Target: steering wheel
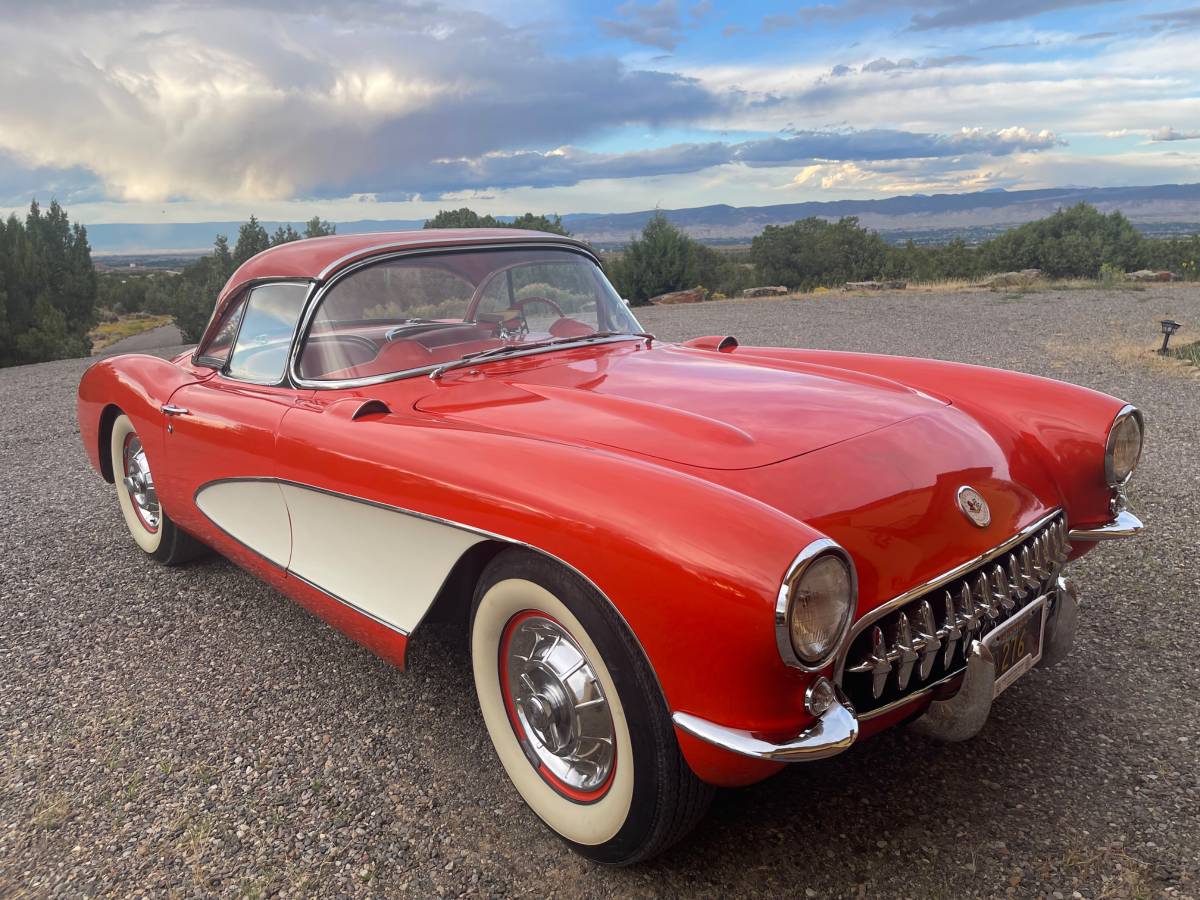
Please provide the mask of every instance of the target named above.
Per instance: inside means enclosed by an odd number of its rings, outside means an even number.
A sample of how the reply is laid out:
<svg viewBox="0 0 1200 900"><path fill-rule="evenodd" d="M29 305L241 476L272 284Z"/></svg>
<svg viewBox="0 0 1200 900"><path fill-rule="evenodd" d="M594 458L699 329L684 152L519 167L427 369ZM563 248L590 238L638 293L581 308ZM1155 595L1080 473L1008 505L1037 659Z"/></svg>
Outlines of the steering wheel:
<svg viewBox="0 0 1200 900"><path fill-rule="evenodd" d="M534 295L512 300L512 307L519 309L524 317L525 315L525 305L531 303L540 303L548 306L561 318L566 318L565 313L561 307L553 300L547 297Z"/></svg>

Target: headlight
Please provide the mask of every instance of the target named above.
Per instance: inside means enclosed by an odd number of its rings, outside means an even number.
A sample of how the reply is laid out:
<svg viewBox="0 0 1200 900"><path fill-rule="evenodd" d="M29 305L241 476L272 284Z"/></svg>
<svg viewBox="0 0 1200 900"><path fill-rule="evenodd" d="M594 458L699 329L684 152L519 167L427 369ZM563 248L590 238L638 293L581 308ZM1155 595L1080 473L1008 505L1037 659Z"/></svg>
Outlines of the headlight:
<svg viewBox="0 0 1200 900"><path fill-rule="evenodd" d="M857 586L853 566L845 552L833 540L821 539L810 544L793 563L780 589L776 610L776 634L778 649L786 664L807 670L816 670L827 664L846 633L855 606Z"/></svg>
<svg viewBox="0 0 1200 900"><path fill-rule="evenodd" d="M1141 412L1132 406L1126 406L1116 417L1109 431L1105 452L1105 473L1108 484L1112 487L1119 487L1127 482L1138 464L1143 442L1143 426Z"/></svg>

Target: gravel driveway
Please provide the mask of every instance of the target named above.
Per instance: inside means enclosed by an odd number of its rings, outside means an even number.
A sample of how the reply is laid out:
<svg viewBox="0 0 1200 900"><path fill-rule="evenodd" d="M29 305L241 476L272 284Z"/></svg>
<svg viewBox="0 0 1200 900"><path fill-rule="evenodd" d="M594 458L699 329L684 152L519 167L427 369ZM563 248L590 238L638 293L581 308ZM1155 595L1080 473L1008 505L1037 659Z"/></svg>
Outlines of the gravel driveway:
<svg viewBox="0 0 1200 900"><path fill-rule="evenodd" d="M4 521L0 573L0 895L159 894L531 895L570 897L697 895L828 896L1196 896L1200 862L1200 538L1200 381L1171 366L1115 349L1156 344L1159 318L1172 315L1195 337L1200 319L1200 292L1189 288L1154 288L1138 292L827 295L800 301L724 302L644 311L643 323L664 338L733 333L746 342L946 357L1049 375L1111 392L1143 407L1148 423L1148 448L1131 492L1132 506L1152 527L1143 539L1104 546L1073 568L1084 592L1083 622L1074 655L1054 670L1034 670L1006 693L981 736L965 745L935 746L902 731L885 734L831 760L792 767L766 784L719 794L710 815L690 840L663 858L631 870L602 870L566 852L519 801L496 761L477 711L468 662L451 637L438 633L416 643L408 674L400 674L256 580L219 558L168 571L146 561L127 536L112 490L88 469L76 432L73 391L88 361L67 361L0 371L5 407L0 433L0 511Z"/></svg>

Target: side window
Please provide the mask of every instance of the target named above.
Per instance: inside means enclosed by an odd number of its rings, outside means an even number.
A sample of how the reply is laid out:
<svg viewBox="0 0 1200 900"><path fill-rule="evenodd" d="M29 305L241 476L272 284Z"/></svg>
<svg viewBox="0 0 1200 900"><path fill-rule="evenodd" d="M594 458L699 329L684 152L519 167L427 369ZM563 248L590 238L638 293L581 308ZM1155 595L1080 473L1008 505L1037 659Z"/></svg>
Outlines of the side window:
<svg viewBox="0 0 1200 900"><path fill-rule="evenodd" d="M197 358L198 363L221 368L227 361L237 334L248 295L244 292L241 297L227 307L222 316L219 327L201 354Z"/></svg>
<svg viewBox="0 0 1200 900"><path fill-rule="evenodd" d="M256 287L250 293L226 372L232 378L263 383L276 383L283 377L292 341L309 287L308 283L275 283Z"/></svg>

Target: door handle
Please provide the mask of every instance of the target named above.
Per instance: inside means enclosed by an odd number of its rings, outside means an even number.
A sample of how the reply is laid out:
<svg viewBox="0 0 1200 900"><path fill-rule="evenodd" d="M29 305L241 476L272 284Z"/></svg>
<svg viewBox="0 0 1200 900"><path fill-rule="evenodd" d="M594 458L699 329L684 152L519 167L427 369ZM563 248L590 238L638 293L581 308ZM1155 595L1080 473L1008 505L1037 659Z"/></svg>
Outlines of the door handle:
<svg viewBox="0 0 1200 900"><path fill-rule="evenodd" d="M166 404L161 407L161 411L164 415L171 416L189 415L190 411L186 408L170 404Z"/></svg>

